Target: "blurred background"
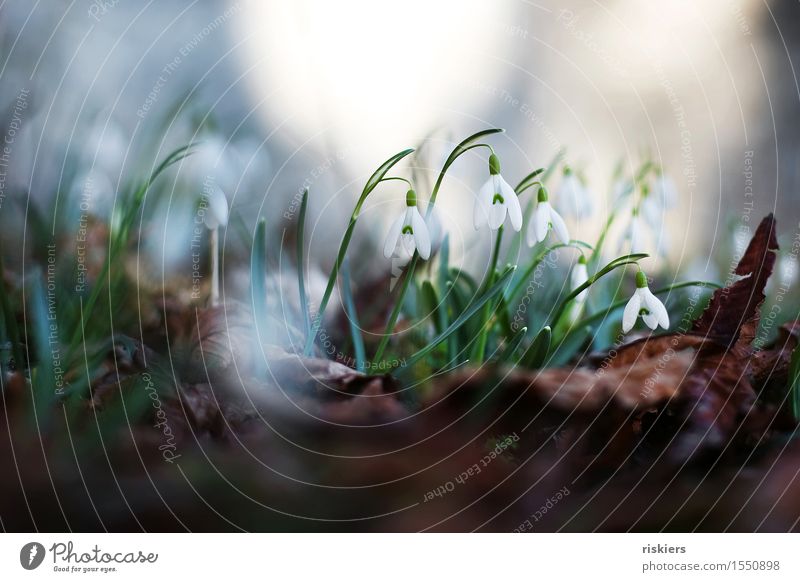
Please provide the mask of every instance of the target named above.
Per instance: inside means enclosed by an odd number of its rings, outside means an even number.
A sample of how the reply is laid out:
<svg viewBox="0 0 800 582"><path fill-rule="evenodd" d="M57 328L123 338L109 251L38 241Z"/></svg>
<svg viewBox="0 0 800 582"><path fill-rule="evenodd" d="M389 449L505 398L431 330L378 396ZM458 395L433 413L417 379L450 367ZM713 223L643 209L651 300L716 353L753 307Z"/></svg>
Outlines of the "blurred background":
<svg viewBox="0 0 800 582"><path fill-rule="evenodd" d="M724 0L653 2L621 0L388 2L302 0L130 2L126 0L56 1L9 0L0 5L0 119L5 138L0 163L0 234L7 249L16 247L35 207L45 222L76 224L82 211L109 218L119 191L129 180L146 173L173 148L193 140L201 143L198 153L174 170L145 203L149 226L140 245L156 273L188 271L192 218L204 176L212 175L228 196L232 218L223 240L230 253L243 249L258 216L266 217L275 241L291 236L301 189L311 188L309 243L312 260L324 270L332 263L336 246L361 186L374 168L393 153L427 140L416 161L419 181L430 183L426 170L437 169L454 143L483 127L504 127L507 132L492 141L510 183L561 154L561 160L577 171L595 202L595 213L572 221L575 237L590 241L612 209L615 180L632 173L644 159L653 159L674 182L678 197L653 236L665 263L708 279L728 270L730 247L747 239L739 232L770 211L778 212L781 241L790 245L798 230L798 81L794 66L800 40L800 5L790 1ZM476 234L471 226L472 196L486 178L485 154L477 154L455 166L438 201L456 253L478 263L488 259L489 245L474 246L488 231ZM387 187L371 197L355 235L361 273L382 261L377 250L403 188ZM550 179L556 188L561 167Z"/></svg>

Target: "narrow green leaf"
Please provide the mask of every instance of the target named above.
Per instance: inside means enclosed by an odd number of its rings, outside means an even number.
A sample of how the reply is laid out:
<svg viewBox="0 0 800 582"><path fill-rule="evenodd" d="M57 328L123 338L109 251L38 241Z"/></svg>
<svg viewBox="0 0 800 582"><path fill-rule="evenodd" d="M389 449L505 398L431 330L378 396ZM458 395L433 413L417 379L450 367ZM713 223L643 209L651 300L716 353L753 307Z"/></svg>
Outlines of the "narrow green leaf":
<svg viewBox="0 0 800 582"><path fill-rule="evenodd" d="M789 390L788 392L792 414L796 422L800 422L800 347L796 347L793 352L790 363L788 386Z"/></svg>
<svg viewBox="0 0 800 582"><path fill-rule="evenodd" d="M305 255L304 251L305 225L307 209L308 193L308 189L304 189L299 212L297 232L297 245L296 249L297 259L297 265L298 285L300 300L300 306L303 320L305 337L309 336L311 330L310 315L305 285Z"/></svg>
<svg viewBox="0 0 800 582"><path fill-rule="evenodd" d="M344 301L345 310L348 320L355 354L356 368L359 372L364 372L366 365L366 352L363 338L358 320L355 303L352 294L349 264L349 260L346 259L343 264L341 272L342 278L342 293Z"/></svg>
<svg viewBox="0 0 800 582"><path fill-rule="evenodd" d="M369 195L380 182L388 171L402 159L412 153L414 149L407 149L391 157L376 170L367 182L357 202L352 214L347 228L340 244L338 253L317 311L311 324L311 331L308 335L304 349L304 355L310 355L326 309L353 234L361 208ZM393 313L394 322L390 316L390 324L392 328L401 307L402 299L405 295L408 283L418 259L416 251L407 268L406 282L404 283ZM382 352L388 340L388 331L384 336L377 352L382 356ZM380 360L377 356L374 360Z"/></svg>
<svg viewBox="0 0 800 582"><path fill-rule="evenodd" d="M500 276L493 286L489 289L454 320L446 330L431 341L430 344L407 359L403 367L409 368L432 352L438 345L444 341L454 333L489 301L503 291L505 285L515 269L515 267L510 267Z"/></svg>
<svg viewBox="0 0 800 582"><path fill-rule="evenodd" d="M250 285L252 309L257 337L260 344L265 341L267 317L267 291L266 287L267 275L266 268L267 264L266 255L266 220L262 217L257 224L254 237L250 260Z"/></svg>
<svg viewBox="0 0 800 582"><path fill-rule="evenodd" d="M523 327L515 333L508 341L499 359L503 362L511 362L515 361L515 355L523 341L527 332L527 327Z"/></svg>
<svg viewBox="0 0 800 582"><path fill-rule="evenodd" d="M546 360L550 349L552 336L551 327L545 326L539 332L521 359L522 365L532 369L539 369Z"/></svg>

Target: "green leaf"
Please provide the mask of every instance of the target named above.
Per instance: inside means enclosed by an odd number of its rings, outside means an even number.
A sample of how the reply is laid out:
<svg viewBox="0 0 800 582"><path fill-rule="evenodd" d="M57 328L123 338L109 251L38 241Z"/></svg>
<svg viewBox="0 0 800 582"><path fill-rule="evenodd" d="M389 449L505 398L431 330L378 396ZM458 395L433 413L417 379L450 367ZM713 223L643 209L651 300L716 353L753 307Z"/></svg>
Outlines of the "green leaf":
<svg viewBox="0 0 800 582"><path fill-rule="evenodd" d="M501 362L511 362L515 361L515 355L523 341L527 332L527 327L523 327L515 333L508 341L499 359Z"/></svg>
<svg viewBox="0 0 800 582"><path fill-rule="evenodd" d="M303 320L305 337L309 336L311 330L310 315L308 304L308 300L305 287L305 266L304 243L305 223L306 219L308 195L308 189L304 189L299 212L299 218L297 230L297 246L296 250L297 258L297 265L298 285L300 300L300 304Z"/></svg>
<svg viewBox="0 0 800 582"><path fill-rule="evenodd" d="M487 291L456 318L444 332L435 338L424 348L407 359L403 368L409 368L432 352L435 348L454 333L489 301L503 291L507 281L514 271L516 267L509 267Z"/></svg>
<svg viewBox="0 0 800 582"><path fill-rule="evenodd" d="M534 369L540 368L547 358L550 348L552 336L551 327L545 326L539 332L521 359L521 364L526 367Z"/></svg>
<svg viewBox="0 0 800 582"><path fill-rule="evenodd" d="M788 392L792 414L796 422L800 422L800 347L796 347L793 352L790 362L788 387L790 388Z"/></svg>
<svg viewBox="0 0 800 582"><path fill-rule="evenodd" d="M404 158L414 152L414 148L409 148L394 155L383 163L378 168L370 177L366 183L355 209L354 214L357 216L363 204L367 197L375 188L385 176L391 168Z"/></svg>
<svg viewBox="0 0 800 582"><path fill-rule="evenodd" d="M304 352L306 356L310 355L326 309L353 234L361 208L369 195L380 182L388 171L402 159L412 153L414 149L406 149L391 157L378 168L368 180L354 209L347 228L340 244L337 256L316 314L311 325L311 330L307 337ZM400 296L400 301L395 305L394 322L390 316L389 324L393 329L408 283L404 281ZM407 269L406 281L409 281L409 274L413 275L413 270L418 259L416 251ZM377 351L381 356L387 342L388 332L386 332Z"/></svg>
<svg viewBox="0 0 800 582"><path fill-rule="evenodd" d="M356 368L359 372L364 372L366 365L366 352L363 338L357 316L356 308L352 293L349 264L349 260L346 259L343 264L341 273L342 275L342 285L341 285L344 302L345 310L348 320L355 354Z"/></svg>
<svg viewBox="0 0 800 582"><path fill-rule="evenodd" d="M589 277L587 281L570 292L555 310L555 314L552 318L550 326L552 329L556 329L559 321L567 305L584 290L587 289L598 280L604 276L617 268L631 264L637 264L637 261L650 256L645 253L631 253L633 254L624 255L611 261L602 269L593 275Z"/></svg>
<svg viewBox="0 0 800 582"><path fill-rule="evenodd" d="M250 290L254 322L257 337L260 345L265 342L268 309L267 304L267 291L266 287L267 275L266 269L267 265L266 254L266 220L262 217L257 224L254 237L250 260ZM259 372L265 372L265 366L259 363Z"/></svg>

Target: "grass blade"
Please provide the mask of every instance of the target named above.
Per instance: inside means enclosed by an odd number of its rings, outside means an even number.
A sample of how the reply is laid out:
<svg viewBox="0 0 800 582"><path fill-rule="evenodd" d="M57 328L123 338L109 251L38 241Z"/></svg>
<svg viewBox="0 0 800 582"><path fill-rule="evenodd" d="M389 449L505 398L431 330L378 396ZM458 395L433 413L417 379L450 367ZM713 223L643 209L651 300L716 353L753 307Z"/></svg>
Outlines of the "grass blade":
<svg viewBox="0 0 800 582"><path fill-rule="evenodd" d="M345 260L342 266L341 274L342 276L342 293L344 301L345 310L348 320L355 354L356 368L359 372L364 372L366 364L366 352L363 338L357 317L356 308L352 293L349 264L349 260Z"/></svg>
<svg viewBox="0 0 800 582"><path fill-rule="evenodd" d="M297 258L297 263L298 285L305 337L309 335L311 330L310 317L305 285L305 266L304 243L305 224L307 208L308 194L308 189L305 189L302 198L299 213L299 220L297 230L297 246L296 250Z"/></svg>
<svg viewBox="0 0 800 582"><path fill-rule="evenodd" d="M443 333L439 335L430 342L428 346L417 352L406 360L404 367L409 368L414 364L429 354L441 343L446 340L453 334L484 306L488 302L498 294L502 292L509 278L513 273L516 267L509 267L485 293L458 316Z"/></svg>
<svg viewBox="0 0 800 582"><path fill-rule="evenodd" d="M257 337L260 343L264 342L264 335L268 312L267 308L266 271L266 220L262 217L257 224L251 251L250 270L250 285L252 308Z"/></svg>
<svg viewBox="0 0 800 582"><path fill-rule="evenodd" d="M789 371L788 392L792 414L796 422L800 422L800 347L796 347L792 354Z"/></svg>
<svg viewBox="0 0 800 582"><path fill-rule="evenodd" d="M534 339L526 352L521 359L522 365L532 369L538 369L545 363L550 349L552 337L552 332L550 326L544 326Z"/></svg>

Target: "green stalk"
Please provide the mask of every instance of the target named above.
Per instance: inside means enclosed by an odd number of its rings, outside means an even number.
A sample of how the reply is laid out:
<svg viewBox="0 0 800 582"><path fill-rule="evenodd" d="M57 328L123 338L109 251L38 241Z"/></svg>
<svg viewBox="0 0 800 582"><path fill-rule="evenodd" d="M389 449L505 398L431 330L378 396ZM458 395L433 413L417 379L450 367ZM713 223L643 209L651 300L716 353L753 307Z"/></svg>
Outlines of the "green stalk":
<svg viewBox="0 0 800 582"><path fill-rule="evenodd" d="M349 326L354 348L356 364L356 370L360 372L364 372L366 361L366 354L363 337L358 322L356 308L352 293L349 261L345 260L342 267L342 293L344 301L345 311L348 318Z"/></svg>
<svg viewBox="0 0 800 582"><path fill-rule="evenodd" d="M300 303L304 326L303 328L307 338L310 333L311 327L307 296L305 286L305 270L304 239L305 225L308 197L308 189L305 189L302 196L297 231L296 252L297 260L298 286L300 298Z"/></svg>
<svg viewBox="0 0 800 582"><path fill-rule="evenodd" d="M304 353L306 357L310 355L322 322L323 316L337 279L349 245L358 218L362 207L368 196L384 178L387 172L402 159L412 153L414 149L406 149L391 157L374 172L365 185L353 211L348 226L342 239L334 266L329 276L326 288L306 342Z"/></svg>
<svg viewBox="0 0 800 582"><path fill-rule="evenodd" d="M118 255L124 247L127 241L131 225L139 211L148 191L158 176L171 166L192 154L190 150L193 144L189 144L173 151L159 164L146 181L142 183L134 193L129 205L125 210L118 232L110 233L109 248L100 274L96 280L83 311L84 315L72 336L68 345L68 352L67 361L71 363L74 350L81 337L81 331L90 317L102 289L102 282L106 277L111 285L111 265L116 264Z"/></svg>
<svg viewBox="0 0 800 582"><path fill-rule="evenodd" d="M498 278L492 287L484 294L467 308L444 332L436 337L426 346L407 359L403 364L403 368L409 369L416 363L428 355L469 320L473 316L489 301L503 291L503 289L516 267L513 266L506 269Z"/></svg>
<svg viewBox="0 0 800 582"><path fill-rule="evenodd" d="M487 301L480 318L480 331L472 352L471 358L474 363L481 364L485 354L485 350L491 325L489 321L493 311L492 305ZM481 288L481 293L489 288L494 282L494 277L504 230L503 225L501 225L498 230L488 272L486 276L485 281Z"/></svg>
<svg viewBox="0 0 800 582"><path fill-rule="evenodd" d="M473 142L483 137L504 131L502 129L492 128L475 133L458 144L453 150L444 163L435 183L429 199L426 211L426 220L430 217L440 188L447 171L459 156L468 151L477 147L489 147L484 144L473 144ZM386 325L373 360L378 362L382 359L390 337L396 324L410 282L414 275L419 259L419 254L415 251L414 255L406 267L403 284L399 291L393 308Z"/></svg>
<svg viewBox="0 0 800 582"><path fill-rule="evenodd" d="M636 253L619 257L611 261L602 269L589 278L586 282L579 286L569 293L565 299L561 301L553 317L549 326L552 329L557 329L557 325L568 303L576 297L583 291L588 288L598 280L607 274L619 267L631 264L638 264L638 261L649 256L647 253Z"/></svg>
<svg viewBox="0 0 800 582"><path fill-rule="evenodd" d="M557 249L566 247L581 248L579 247L591 248L590 244L580 241L574 240L569 243L558 243L544 249L528 266L519 279L517 283L512 289L511 293L506 296L511 300L518 295L525 283L541 262L548 254Z"/></svg>

